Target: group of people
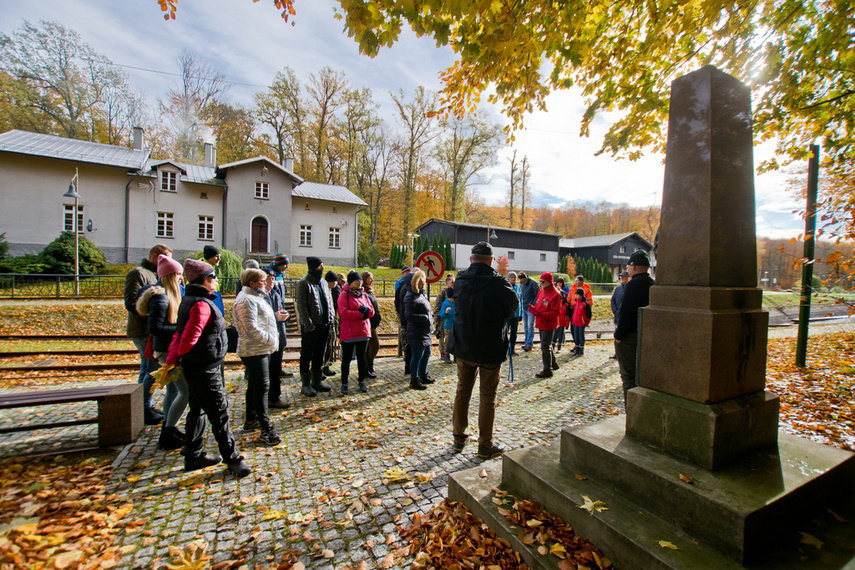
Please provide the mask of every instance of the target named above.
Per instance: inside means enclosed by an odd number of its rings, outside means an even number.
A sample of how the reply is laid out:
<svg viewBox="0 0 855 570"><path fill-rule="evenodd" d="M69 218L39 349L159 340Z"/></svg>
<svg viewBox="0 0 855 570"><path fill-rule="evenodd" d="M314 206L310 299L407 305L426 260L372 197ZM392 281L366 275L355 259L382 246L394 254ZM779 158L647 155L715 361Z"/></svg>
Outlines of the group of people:
<svg viewBox="0 0 855 570"><path fill-rule="evenodd" d="M434 381L427 371L433 335L438 336L442 361L457 364L458 381L452 415L454 452L462 452L468 440L468 409L477 375L480 379L478 457L491 459L505 450L493 440L495 402L502 363L514 352L519 320L524 326L523 350L532 351L534 327L539 331L543 368L536 377L550 377L558 367L555 355L563 343L563 330L569 325L574 341L573 355L584 355L584 333L591 320L592 293L580 274L570 288L550 273L540 275L540 288L523 272L504 278L492 269L493 249L482 241L472 248L469 267L455 277L449 274L432 307L426 296L426 275L420 269L405 267L395 287L395 302L411 389L423 390ZM229 342L216 272L221 253L214 245L204 248L205 261L186 259L183 265L171 258L171 249L159 243L125 279L125 304L128 311L128 333L141 354L140 382L144 384L144 416L146 424L162 424L158 445L165 449L181 449L187 472L223 462L240 478L252 472L241 456L230 428L223 365ZM325 277L322 259L309 256L307 273L296 285L295 304L301 339L300 365L301 393L309 398L332 389L324 383L329 368L331 339L336 339L341 355L341 394L349 394L351 360L356 359L358 390L367 392L367 379L376 377L373 364L379 348L377 330L381 319L371 272L350 271L346 277L329 272ZM270 419L269 408L288 408L281 395L282 357L286 345L285 322L292 316L284 309L287 256L279 253L268 267L247 259L233 309L237 353L244 365L247 383L244 431L259 431L258 443L276 446L281 440ZM646 252L634 252L611 300L615 318L615 350L625 392L635 385L638 309L648 303L652 280L647 272L650 264ZM151 402L152 373L163 365L178 366L181 373L167 385L161 412ZM206 417L219 447L219 455L203 452ZM187 407L186 434L179 431L178 422Z"/></svg>

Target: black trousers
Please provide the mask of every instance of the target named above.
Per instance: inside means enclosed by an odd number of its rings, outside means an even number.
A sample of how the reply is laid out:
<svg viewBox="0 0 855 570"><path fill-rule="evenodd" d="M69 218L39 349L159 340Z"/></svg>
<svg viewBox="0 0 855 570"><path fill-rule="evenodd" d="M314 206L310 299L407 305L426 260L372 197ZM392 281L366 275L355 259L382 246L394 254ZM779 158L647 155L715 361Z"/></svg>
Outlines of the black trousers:
<svg viewBox="0 0 855 570"><path fill-rule="evenodd" d="M280 333L279 336L279 345L278 349L269 355L269 385L268 398L269 402L275 402L281 400L281 381L280 377L282 368L283 353L285 348L285 335Z"/></svg>
<svg viewBox="0 0 855 570"><path fill-rule="evenodd" d="M329 325L316 326L313 330L301 333L300 374L308 374L312 370L319 371L323 366L325 350L330 328Z"/></svg>
<svg viewBox="0 0 855 570"><path fill-rule="evenodd" d="M363 381L366 377L366 352L367 340L352 342L342 342L341 345L342 352L341 379L342 384L347 383L349 374L349 368L355 350L358 370L358 381Z"/></svg>
<svg viewBox="0 0 855 570"><path fill-rule="evenodd" d="M204 435L206 424L206 416L210 423L212 432L217 442L223 461L227 463L235 463L243 459L238 450L229 426L228 404L225 387L221 377L221 361L212 367L208 368L192 364L181 367L189 388L189 408L186 418L186 434L187 442L182 452L186 459L193 459L203 455Z"/></svg>
<svg viewBox="0 0 855 570"><path fill-rule="evenodd" d="M245 417L246 421L258 420L262 430L267 431L272 428L268 413L269 367L269 355L260 355L240 358L245 366L247 379L246 402L246 412Z"/></svg>
<svg viewBox="0 0 855 570"><path fill-rule="evenodd" d="M540 340L542 357L543 371L551 371L556 362L552 346L552 341L555 330L542 330L538 329Z"/></svg>

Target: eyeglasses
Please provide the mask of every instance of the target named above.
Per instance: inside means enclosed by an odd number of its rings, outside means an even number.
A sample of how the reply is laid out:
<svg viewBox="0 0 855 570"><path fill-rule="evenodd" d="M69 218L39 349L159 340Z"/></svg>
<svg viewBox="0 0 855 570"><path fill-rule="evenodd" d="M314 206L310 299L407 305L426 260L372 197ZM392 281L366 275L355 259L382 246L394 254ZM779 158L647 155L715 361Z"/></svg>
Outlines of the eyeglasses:
<svg viewBox="0 0 855 570"><path fill-rule="evenodd" d="M214 279L218 279L217 275L215 274L211 274L209 277L209 278Z"/></svg>

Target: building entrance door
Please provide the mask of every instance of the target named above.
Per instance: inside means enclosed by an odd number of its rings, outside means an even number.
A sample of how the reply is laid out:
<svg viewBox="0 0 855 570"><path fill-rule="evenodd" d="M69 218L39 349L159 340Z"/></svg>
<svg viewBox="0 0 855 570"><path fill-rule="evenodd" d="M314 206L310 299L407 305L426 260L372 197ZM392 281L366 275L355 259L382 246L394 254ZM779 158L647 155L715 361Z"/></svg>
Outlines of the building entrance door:
<svg viewBox="0 0 855 570"><path fill-rule="evenodd" d="M251 233L251 244L250 253L269 253L268 242L268 223L266 219L262 217L257 217L252 220Z"/></svg>

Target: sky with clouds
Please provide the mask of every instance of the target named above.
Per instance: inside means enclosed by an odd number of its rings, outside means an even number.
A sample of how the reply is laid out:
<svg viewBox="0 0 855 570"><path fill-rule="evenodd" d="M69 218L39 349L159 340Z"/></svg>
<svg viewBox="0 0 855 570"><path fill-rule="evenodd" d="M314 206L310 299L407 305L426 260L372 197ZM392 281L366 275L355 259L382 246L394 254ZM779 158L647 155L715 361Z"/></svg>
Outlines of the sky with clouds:
<svg viewBox="0 0 855 570"><path fill-rule="evenodd" d="M25 19L34 22L53 19L78 32L91 47L119 64L152 103L177 83L175 57L184 47L198 54L233 82L229 99L250 106L253 94L269 85L277 71L290 66L302 81L325 66L344 71L353 88L370 87L384 117L393 116L388 92L402 89L408 97L419 84L436 92L441 86L438 73L455 61L449 48L437 48L432 40L405 31L400 42L372 59L359 54L356 43L344 33L342 22L334 18L335 0L297 0L294 24L283 22L269 0L180 0L177 20L165 22L156 0L3 0L0 4L0 32L12 34ZM599 119L592 125L590 138L578 137L579 121L584 108L582 98L574 90L553 93L547 100L547 110L526 117L526 128L516 134L517 157L527 156L531 164L531 184L538 203L557 206L570 201L598 203L604 201L641 207L660 203L664 170L662 156L651 155L635 162L594 155L609 123ZM758 235L789 238L803 232L804 222L791 211L800 208L783 175L774 173L756 177ZM490 182L476 188L487 204L505 201L511 148L501 148L496 166L486 175ZM498 108L483 109L496 122L506 123ZM755 150L755 163L772 152L768 145Z"/></svg>

